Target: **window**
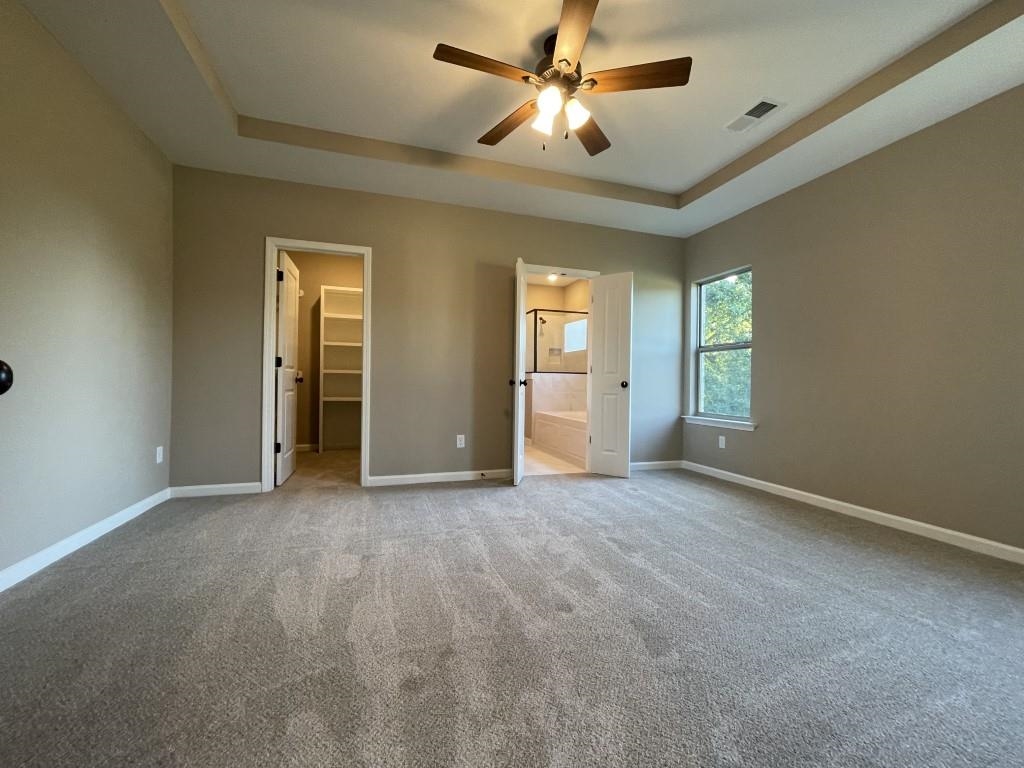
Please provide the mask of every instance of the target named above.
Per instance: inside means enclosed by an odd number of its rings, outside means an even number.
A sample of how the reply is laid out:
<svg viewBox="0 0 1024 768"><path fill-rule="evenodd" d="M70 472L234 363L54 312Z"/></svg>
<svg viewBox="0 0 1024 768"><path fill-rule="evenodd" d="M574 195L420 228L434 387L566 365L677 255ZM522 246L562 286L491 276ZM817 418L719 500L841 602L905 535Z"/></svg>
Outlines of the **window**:
<svg viewBox="0 0 1024 768"><path fill-rule="evenodd" d="M570 352L582 351L586 350L587 335L587 318L565 323L564 329L564 352Z"/></svg>
<svg viewBox="0 0 1024 768"><path fill-rule="evenodd" d="M697 401L697 415L743 419L750 419L750 407L752 332L752 273L748 268L722 277L718 277L698 285L699 299L698 331L696 357Z"/></svg>

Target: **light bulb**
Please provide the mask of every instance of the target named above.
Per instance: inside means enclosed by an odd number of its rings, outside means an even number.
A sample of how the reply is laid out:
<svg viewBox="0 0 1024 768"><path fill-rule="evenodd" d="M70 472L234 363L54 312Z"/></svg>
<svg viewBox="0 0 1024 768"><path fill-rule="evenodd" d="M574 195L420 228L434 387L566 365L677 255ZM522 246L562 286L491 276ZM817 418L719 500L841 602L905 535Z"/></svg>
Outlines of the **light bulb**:
<svg viewBox="0 0 1024 768"><path fill-rule="evenodd" d="M541 112L530 126L535 130L550 137L552 135L554 120L557 114L557 111L553 113L547 113Z"/></svg>
<svg viewBox="0 0 1024 768"><path fill-rule="evenodd" d="M563 95L561 90L556 86L552 85L541 91L537 99L537 105L538 109L542 115L555 115L560 111L563 105Z"/></svg>
<svg viewBox="0 0 1024 768"><path fill-rule="evenodd" d="M547 277L548 281L552 282L556 282L558 279L558 275L555 273L550 273Z"/></svg>
<svg viewBox="0 0 1024 768"><path fill-rule="evenodd" d="M575 130L581 127L590 119L591 113L575 98L571 98L565 105L565 113L567 118L569 129Z"/></svg>

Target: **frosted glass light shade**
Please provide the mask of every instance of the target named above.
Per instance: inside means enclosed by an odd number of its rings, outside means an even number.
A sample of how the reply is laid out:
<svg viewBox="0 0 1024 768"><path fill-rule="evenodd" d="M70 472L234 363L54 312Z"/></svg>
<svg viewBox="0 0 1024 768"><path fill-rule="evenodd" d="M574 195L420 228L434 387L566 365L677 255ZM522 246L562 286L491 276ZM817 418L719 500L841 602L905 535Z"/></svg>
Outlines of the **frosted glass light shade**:
<svg viewBox="0 0 1024 768"><path fill-rule="evenodd" d="M557 87L553 85L541 91L537 99L537 103L538 109L542 115L555 115L560 111L563 105L563 95L561 90Z"/></svg>
<svg viewBox="0 0 1024 768"><path fill-rule="evenodd" d="M553 113L547 113L541 112L530 126L535 130L550 137L553 131L553 125L557 112Z"/></svg>
<svg viewBox="0 0 1024 768"><path fill-rule="evenodd" d="M590 119L591 114L576 98L572 98L565 104L565 112L568 122L568 126L571 130L575 130L581 127Z"/></svg>

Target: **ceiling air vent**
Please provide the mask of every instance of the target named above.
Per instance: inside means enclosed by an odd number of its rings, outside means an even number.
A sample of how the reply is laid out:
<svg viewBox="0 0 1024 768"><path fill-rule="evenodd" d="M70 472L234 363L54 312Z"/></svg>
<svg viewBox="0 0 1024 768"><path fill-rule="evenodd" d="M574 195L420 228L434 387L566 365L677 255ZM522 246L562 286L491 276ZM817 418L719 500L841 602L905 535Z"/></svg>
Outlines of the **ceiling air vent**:
<svg viewBox="0 0 1024 768"><path fill-rule="evenodd" d="M733 132L741 132L746 130L757 124L761 120L774 111L780 108L780 104L776 102L767 100L762 100L739 117L727 125L726 129Z"/></svg>
<svg viewBox="0 0 1024 768"><path fill-rule="evenodd" d="M778 107L780 105L767 101L761 101L756 105L745 113L746 116L759 119Z"/></svg>

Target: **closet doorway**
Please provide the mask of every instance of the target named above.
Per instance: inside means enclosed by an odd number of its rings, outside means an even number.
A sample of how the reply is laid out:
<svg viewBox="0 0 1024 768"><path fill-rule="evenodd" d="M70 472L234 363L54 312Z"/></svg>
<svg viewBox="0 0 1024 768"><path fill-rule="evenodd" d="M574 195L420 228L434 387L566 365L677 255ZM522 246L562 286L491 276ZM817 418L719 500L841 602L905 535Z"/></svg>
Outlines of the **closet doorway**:
<svg viewBox="0 0 1024 768"><path fill-rule="evenodd" d="M369 446L371 248L279 238L267 238L265 264L262 445L261 485L264 492L286 483L299 470L293 483L328 479L367 485Z"/></svg>

